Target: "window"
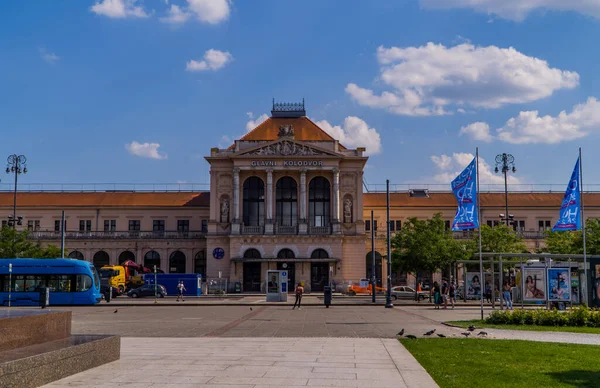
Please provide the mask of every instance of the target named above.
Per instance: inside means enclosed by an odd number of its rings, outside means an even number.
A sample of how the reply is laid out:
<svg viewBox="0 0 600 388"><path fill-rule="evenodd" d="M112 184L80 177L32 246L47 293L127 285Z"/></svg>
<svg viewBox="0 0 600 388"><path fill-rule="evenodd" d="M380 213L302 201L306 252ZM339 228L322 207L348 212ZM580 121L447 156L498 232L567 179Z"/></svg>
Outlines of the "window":
<svg viewBox="0 0 600 388"><path fill-rule="evenodd" d="M55 220L54 225L54 231L57 232L61 232L61 226L60 228L61 220ZM66 219L64 222L65 230L66 230L67 223Z"/></svg>
<svg viewBox="0 0 600 388"><path fill-rule="evenodd" d="M400 231L401 229L401 221L399 220L390 220L390 231Z"/></svg>
<svg viewBox="0 0 600 388"><path fill-rule="evenodd" d="M153 220L153 232L164 232L165 228L165 221L163 220Z"/></svg>
<svg viewBox="0 0 600 388"><path fill-rule="evenodd" d="M27 227L29 231L38 231L40 228L40 220L28 220L28 222Z"/></svg>
<svg viewBox="0 0 600 388"><path fill-rule="evenodd" d="M366 220L365 223L365 229L366 231L370 231L371 227L371 223L370 220Z"/></svg>
<svg viewBox="0 0 600 388"><path fill-rule="evenodd" d="M495 227L499 225L500 223L500 221L496 220L487 220L487 222L486 222L489 227Z"/></svg>
<svg viewBox="0 0 600 388"><path fill-rule="evenodd" d="M155 265L159 270L160 268L160 255L158 252L151 250L153 251L148 251L144 256L144 266L148 268L153 269Z"/></svg>
<svg viewBox="0 0 600 388"><path fill-rule="evenodd" d="M540 220L538 221L539 231L542 232L552 229L551 223L551 220Z"/></svg>
<svg viewBox="0 0 600 388"><path fill-rule="evenodd" d="M250 248L252 249L247 249L244 253L243 257L246 258L261 258L261 256L260 252L256 249Z"/></svg>
<svg viewBox="0 0 600 388"><path fill-rule="evenodd" d="M91 220L80 220L79 225L79 231L82 232L91 232Z"/></svg>
<svg viewBox="0 0 600 388"><path fill-rule="evenodd" d="M377 220L374 220L373 227L374 225L374 230L377 231L378 229L378 224Z"/></svg>
<svg viewBox="0 0 600 388"><path fill-rule="evenodd" d="M449 220L445 220L444 222L445 230L450 230L451 228L451 221Z"/></svg>
<svg viewBox="0 0 600 388"><path fill-rule="evenodd" d="M395 231L395 224L394 220L390 220L389 223L389 227L390 231L393 231L391 232Z"/></svg>
<svg viewBox="0 0 600 388"><path fill-rule="evenodd" d="M74 259L80 260L84 260L84 254L79 251L76 250L69 252L68 257Z"/></svg>
<svg viewBox="0 0 600 388"><path fill-rule="evenodd" d="M317 259L329 258L329 255L327 251L323 249L317 249L313 251L310 258Z"/></svg>
<svg viewBox="0 0 600 388"><path fill-rule="evenodd" d="M194 270L196 274L201 274L204 279L206 276L206 253L204 250L200 250L202 251L197 252L195 256L194 266Z"/></svg>
<svg viewBox="0 0 600 388"><path fill-rule="evenodd" d="M83 292L89 290L92 286L93 282L91 277L87 275L76 275L76 287L75 291L78 292Z"/></svg>
<svg viewBox="0 0 600 388"><path fill-rule="evenodd" d="M2 226L3 228L7 226L8 225L8 221L6 220L2 220Z"/></svg>
<svg viewBox="0 0 600 388"><path fill-rule="evenodd" d="M330 183L325 177L315 177L309 182L309 222L311 226L320 227L329 225L330 215Z"/></svg>
<svg viewBox="0 0 600 388"><path fill-rule="evenodd" d="M255 176L245 179L243 186L243 223L247 226L259 226L264 224L264 184L263 180Z"/></svg>
<svg viewBox="0 0 600 388"><path fill-rule="evenodd" d="M116 231L116 220L104 220L104 231L107 232L112 232Z"/></svg>
<svg viewBox="0 0 600 388"><path fill-rule="evenodd" d="M169 258L169 273L186 273L186 257L184 253L178 250L179 251L172 252Z"/></svg>
<svg viewBox="0 0 600 388"><path fill-rule="evenodd" d="M525 220L517 220L513 221L513 229L516 231L525 231Z"/></svg>
<svg viewBox="0 0 600 388"><path fill-rule="evenodd" d="M207 233L208 225L208 220L204 219L202 220L201 221L201 232L203 233Z"/></svg>
<svg viewBox="0 0 600 388"><path fill-rule="evenodd" d="M293 251L289 249L286 248L279 251L277 255L277 258L282 259L291 259L295 258L295 255Z"/></svg>
<svg viewBox="0 0 600 388"><path fill-rule="evenodd" d="M177 231L180 232L189 232L189 220L177 220Z"/></svg>
<svg viewBox="0 0 600 388"><path fill-rule="evenodd" d="M141 221L139 220L129 220L129 226L128 230L131 231L140 231L141 223Z"/></svg>
<svg viewBox="0 0 600 388"><path fill-rule="evenodd" d="M401 220L396 220L395 223L395 227L396 231L400 231L401 229L401 224L402 224Z"/></svg>
<svg viewBox="0 0 600 388"><path fill-rule="evenodd" d="M276 186L276 210L277 224L281 226L295 226L297 221L297 182L292 178L287 176L278 180Z"/></svg>

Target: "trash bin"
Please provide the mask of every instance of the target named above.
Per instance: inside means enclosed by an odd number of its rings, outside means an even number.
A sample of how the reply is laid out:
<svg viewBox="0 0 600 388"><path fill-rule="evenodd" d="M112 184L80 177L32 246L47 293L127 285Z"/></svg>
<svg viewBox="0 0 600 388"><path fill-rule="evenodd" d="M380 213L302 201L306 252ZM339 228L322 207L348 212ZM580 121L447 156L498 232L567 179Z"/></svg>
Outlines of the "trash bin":
<svg viewBox="0 0 600 388"><path fill-rule="evenodd" d="M332 291L331 287L327 286L325 286L324 289L324 303L327 309L331 305L332 297Z"/></svg>
<svg viewBox="0 0 600 388"><path fill-rule="evenodd" d="M40 289L39 303L41 308L45 308L49 306L49 288L48 288L45 287Z"/></svg>

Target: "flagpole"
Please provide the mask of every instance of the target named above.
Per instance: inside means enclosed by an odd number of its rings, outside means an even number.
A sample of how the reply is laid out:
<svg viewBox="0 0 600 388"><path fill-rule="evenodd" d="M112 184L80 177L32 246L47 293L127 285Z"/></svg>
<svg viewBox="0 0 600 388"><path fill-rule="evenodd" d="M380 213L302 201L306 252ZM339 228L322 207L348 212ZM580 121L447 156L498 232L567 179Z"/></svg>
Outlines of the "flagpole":
<svg viewBox="0 0 600 388"><path fill-rule="evenodd" d="M483 295L484 288L483 287L485 283L483 275L483 269L482 246L481 223L481 212L480 193L479 164L479 160L478 147L476 147L476 164L477 186L477 201L478 223L479 251L480 273L480 304L481 320L485 319L484 318ZM465 287L466 290L466 284Z"/></svg>
<svg viewBox="0 0 600 388"><path fill-rule="evenodd" d="M584 215L584 198L582 164L582 154L581 147L579 147L579 176L580 180L579 184L580 188L581 217L582 230L583 236L583 253L584 265L585 287L585 303L589 306L588 277L587 261L586 246L586 223Z"/></svg>

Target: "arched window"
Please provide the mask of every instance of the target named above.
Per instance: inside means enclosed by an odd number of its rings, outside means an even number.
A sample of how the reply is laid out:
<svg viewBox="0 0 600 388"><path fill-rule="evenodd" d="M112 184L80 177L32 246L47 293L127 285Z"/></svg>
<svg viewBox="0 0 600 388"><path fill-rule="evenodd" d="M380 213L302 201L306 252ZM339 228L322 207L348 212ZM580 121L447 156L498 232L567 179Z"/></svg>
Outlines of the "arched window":
<svg viewBox="0 0 600 388"><path fill-rule="evenodd" d="M207 264L206 253L204 250L200 250L202 251L197 252L195 256L194 267L194 272L198 274L202 275L203 279L206 277L206 268Z"/></svg>
<svg viewBox="0 0 600 388"><path fill-rule="evenodd" d="M93 264L96 268L100 268L106 265L109 265L109 256L107 252L103 251L99 251L94 254L93 259Z"/></svg>
<svg viewBox="0 0 600 388"><path fill-rule="evenodd" d="M295 255L293 251L289 249L283 249L279 251L277 255L277 258L284 259L291 259L295 258Z"/></svg>
<svg viewBox="0 0 600 388"><path fill-rule="evenodd" d="M329 225L330 217L330 182L325 178L320 176L312 179L309 184L309 220L310 226L320 227Z"/></svg>
<svg viewBox="0 0 600 388"><path fill-rule="evenodd" d="M186 257L184 253L178 250L171 253L169 259L169 273L186 273Z"/></svg>
<svg viewBox="0 0 600 388"><path fill-rule="evenodd" d="M264 182L260 178L253 176L245 180L243 186L243 221L245 226L258 226L264 224Z"/></svg>
<svg viewBox="0 0 600 388"><path fill-rule="evenodd" d="M244 253L244 258L261 258L261 255L259 251L253 248L249 249L247 249Z"/></svg>
<svg viewBox="0 0 600 388"><path fill-rule="evenodd" d="M68 255L69 258L74 259L80 260L84 260L84 256L80 251L74 250L75 251L71 251Z"/></svg>
<svg viewBox="0 0 600 388"><path fill-rule="evenodd" d="M278 180L276 186L276 210L277 224L281 226L295 226L297 222L297 183L293 178L285 176Z"/></svg>
<svg viewBox="0 0 600 388"><path fill-rule="evenodd" d="M129 251L124 251L119 255L118 262L119 264L123 263L126 261L130 260L135 262L135 255L133 252Z"/></svg>
<svg viewBox="0 0 600 388"><path fill-rule="evenodd" d="M144 256L144 266L150 269L154 269L155 264L158 270L159 268L160 270L160 254L157 252L153 250L147 252Z"/></svg>
<svg viewBox="0 0 600 388"><path fill-rule="evenodd" d="M325 258L329 258L329 255L327 251L323 249L317 249L313 251L311 255L311 258L315 259L316 258L322 259Z"/></svg>

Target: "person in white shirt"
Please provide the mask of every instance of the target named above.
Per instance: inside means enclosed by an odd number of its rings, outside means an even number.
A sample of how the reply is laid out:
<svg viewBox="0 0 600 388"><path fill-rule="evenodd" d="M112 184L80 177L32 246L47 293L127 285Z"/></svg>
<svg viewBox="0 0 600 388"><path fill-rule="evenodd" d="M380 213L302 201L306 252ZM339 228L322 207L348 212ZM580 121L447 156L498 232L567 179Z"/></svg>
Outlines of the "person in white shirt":
<svg viewBox="0 0 600 388"><path fill-rule="evenodd" d="M181 297L182 301L185 301L184 298L183 292L186 291L183 281L179 281L181 282L177 285L178 292L177 301L176 299L177 303Z"/></svg>

